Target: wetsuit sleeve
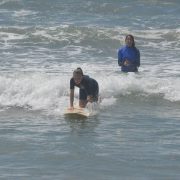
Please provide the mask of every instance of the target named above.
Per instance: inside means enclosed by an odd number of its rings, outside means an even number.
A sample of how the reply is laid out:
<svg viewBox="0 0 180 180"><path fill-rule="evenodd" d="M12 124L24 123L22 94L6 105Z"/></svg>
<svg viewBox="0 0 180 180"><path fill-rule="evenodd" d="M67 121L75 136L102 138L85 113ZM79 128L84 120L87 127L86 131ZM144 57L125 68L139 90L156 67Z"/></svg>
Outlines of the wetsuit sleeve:
<svg viewBox="0 0 180 180"><path fill-rule="evenodd" d="M87 96L91 96L89 95L94 96L97 92L98 94L98 85L97 81L91 78L89 78L88 81L86 88Z"/></svg>
<svg viewBox="0 0 180 180"><path fill-rule="evenodd" d="M118 52L118 65L121 66L123 65L122 53L122 49L119 49Z"/></svg>
<svg viewBox="0 0 180 180"><path fill-rule="evenodd" d="M93 86L89 83L87 86L86 91L88 96L93 94L93 88L90 86Z"/></svg>
<svg viewBox="0 0 180 180"><path fill-rule="evenodd" d="M140 52L137 48L137 55L136 66L139 67L140 65Z"/></svg>
<svg viewBox="0 0 180 180"><path fill-rule="evenodd" d="M92 84L92 79L87 76L84 76L83 78L82 85L83 85L87 95L90 96L88 95L92 95L92 86L91 88Z"/></svg>
<svg viewBox="0 0 180 180"><path fill-rule="evenodd" d="M74 84L74 79L72 77L70 80L70 89L74 89L75 83Z"/></svg>

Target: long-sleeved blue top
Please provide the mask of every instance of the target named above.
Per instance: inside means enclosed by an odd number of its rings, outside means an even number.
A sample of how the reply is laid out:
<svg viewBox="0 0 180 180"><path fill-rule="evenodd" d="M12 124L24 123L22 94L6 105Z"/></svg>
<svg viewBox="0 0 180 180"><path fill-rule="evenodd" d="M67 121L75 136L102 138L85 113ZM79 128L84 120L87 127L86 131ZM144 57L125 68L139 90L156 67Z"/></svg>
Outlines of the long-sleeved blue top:
<svg viewBox="0 0 180 180"><path fill-rule="evenodd" d="M118 63L120 67L121 65L121 71L126 72L137 72L138 70L139 65L140 67L140 54L139 50L135 47L129 47L126 45L124 46L118 50ZM127 66L124 65L125 60L127 60L131 63Z"/></svg>

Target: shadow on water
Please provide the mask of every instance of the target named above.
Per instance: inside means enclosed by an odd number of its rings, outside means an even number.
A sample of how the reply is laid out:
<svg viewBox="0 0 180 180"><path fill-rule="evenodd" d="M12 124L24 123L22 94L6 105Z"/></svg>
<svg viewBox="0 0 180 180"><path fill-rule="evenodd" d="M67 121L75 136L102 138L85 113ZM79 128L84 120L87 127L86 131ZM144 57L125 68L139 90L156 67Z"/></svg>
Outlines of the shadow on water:
<svg viewBox="0 0 180 180"><path fill-rule="evenodd" d="M98 116L92 116L86 117L75 115L68 115L64 116L64 118L66 122L69 126L71 128L72 132L77 131L75 132L80 132L84 131L82 132L87 133L89 132L93 133L95 128L98 126L99 122Z"/></svg>
<svg viewBox="0 0 180 180"><path fill-rule="evenodd" d="M64 116L66 120L72 120L70 119L75 120L84 120L88 119L88 117L76 114L68 114Z"/></svg>

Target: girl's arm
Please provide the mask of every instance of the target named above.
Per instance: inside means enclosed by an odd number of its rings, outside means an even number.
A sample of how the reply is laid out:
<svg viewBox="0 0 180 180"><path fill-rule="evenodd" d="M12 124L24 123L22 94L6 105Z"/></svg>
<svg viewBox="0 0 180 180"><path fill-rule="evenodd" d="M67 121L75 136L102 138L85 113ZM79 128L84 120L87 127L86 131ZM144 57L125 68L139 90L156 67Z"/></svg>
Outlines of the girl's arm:
<svg viewBox="0 0 180 180"><path fill-rule="evenodd" d="M74 89L70 89L70 108L73 109L74 95Z"/></svg>
<svg viewBox="0 0 180 180"><path fill-rule="evenodd" d="M118 65L121 66L123 65L122 55L121 54L121 50L119 50L118 53Z"/></svg>

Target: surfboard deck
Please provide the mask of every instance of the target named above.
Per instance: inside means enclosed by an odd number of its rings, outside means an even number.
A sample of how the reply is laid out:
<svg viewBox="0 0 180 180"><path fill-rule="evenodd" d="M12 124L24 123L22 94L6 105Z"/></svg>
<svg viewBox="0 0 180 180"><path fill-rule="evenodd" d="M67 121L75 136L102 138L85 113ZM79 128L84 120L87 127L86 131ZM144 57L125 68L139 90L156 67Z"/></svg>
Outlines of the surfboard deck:
<svg viewBox="0 0 180 180"><path fill-rule="evenodd" d="M85 117L86 118L90 116L90 113L86 111L85 112L85 108L76 107L75 106L73 110L67 109L69 108L65 109L64 115L66 116L77 117Z"/></svg>

